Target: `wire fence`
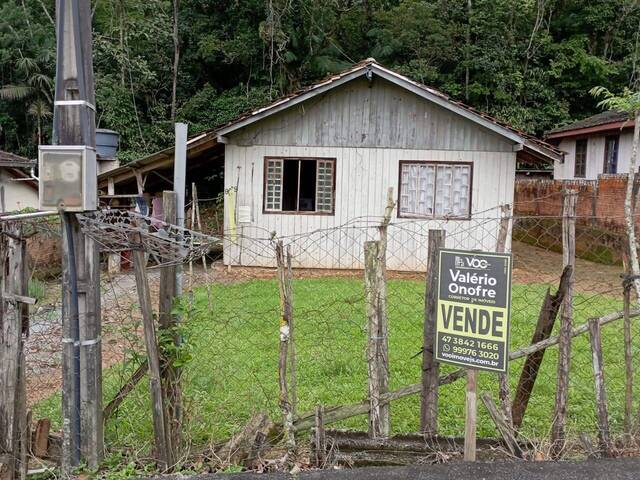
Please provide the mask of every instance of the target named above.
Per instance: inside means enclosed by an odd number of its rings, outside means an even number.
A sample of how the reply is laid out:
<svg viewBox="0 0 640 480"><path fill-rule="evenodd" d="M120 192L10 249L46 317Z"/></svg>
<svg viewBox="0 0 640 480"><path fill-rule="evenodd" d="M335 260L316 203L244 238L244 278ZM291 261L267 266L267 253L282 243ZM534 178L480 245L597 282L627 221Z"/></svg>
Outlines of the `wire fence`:
<svg viewBox="0 0 640 480"><path fill-rule="evenodd" d="M281 307L274 246L280 240L291 253L293 270L293 311L297 368L295 379L295 411L299 418L319 405L328 407L361 403L368 396L367 349L368 336L363 273L363 242L378 239L381 218L356 218L340 226L286 236L244 225L225 233L223 251L208 254L206 269L200 260L184 268L184 292L173 312L180 316L179 333L182 340L176 359L181 371L184 415L181 460L197 469L218 468L232 462L221 444L241 431L254 414L264 412L276 423L281 422L278 376ZM463 221L452 219L433 220L393 218L389 225L386 259L390 391L421 382L429 229L446 230L446 248L495 251L501 225L510 226L506 250L513 255L510 352L530 345L547 291L557 292L563 270L562 245L562 216L503 215L499 206ZM106 406L124 389L131 390L105 421L105 442L108 460L116 463L133 458L143 461L152 457L153 432L148 384L145 379L131 385L132 376L145 360L142 324L134 277L122 252L122 273L101 275L102 308L103 402ZM34 419L50 418L52 433L62 430L60 393L62 356L60 245L59 225L53 220L33 222L28 248L31 265L29 293L40 301L29 310L29 336L26 343L27 397ZM622 276L626 265L627 237L622 229L605 228L612 220L579 213L576 218L576 248L573 326L623 310ZM567 455L586 450L585 438L598 434L591 347L588 334L572 338L567 436L575 446ZM547 444L554 414L558 351L554 345L546 349L519 430L520 436L534 442L542 452ZM626 382L623 321L613 321L602 328L603 359L610 428L613 437L624 434ZM440 387L438 434L456 437L464 435L464 379ZM406 434L420 431L420 395L408 395L391 403L391 434ZM496 427L482 405L478 410L478 436L497 437ZM512 394L517 390L526 356L509 362L509 382ZM479 391L498 397L498 377L484 372L479 375ZM366 414L335 422L337 428L368 430ZM640 365L640 325L632 320L633 369ZM154 302L158 299L159 269L147 273ZM440 372L444 376L458 368L442 364ZM551 336L559 334L560 318L558 314ZM635 393L640 387L640 378L631 379ZM309 437L301 431L299 441L304 444ZM632 411L640 409L636 393Z"/></svg>

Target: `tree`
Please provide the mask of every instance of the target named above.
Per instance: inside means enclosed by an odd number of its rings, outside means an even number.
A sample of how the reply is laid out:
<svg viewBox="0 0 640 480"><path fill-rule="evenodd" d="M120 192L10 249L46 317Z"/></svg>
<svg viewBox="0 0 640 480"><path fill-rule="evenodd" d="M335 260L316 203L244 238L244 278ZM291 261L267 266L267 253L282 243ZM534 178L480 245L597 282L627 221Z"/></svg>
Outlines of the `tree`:
<svg viewBox="0 0 640 480"><path fill-rule="evenodd" d="M640 90L636 91L626 88L621 95L616 95L603 87L595 87L589 91L595 97L604 98L598 103L599 107L610 110L625 112L630 118L635 120L632 148L629 167L624 207L626 227L628 236L631 273L635 276L640 275L640 267L638 257L635 227L635 203L633 199L633 193L638 164L640 131ZM634 284L636 292L637 302L640 303L640 279L635 279Z"/></svg>

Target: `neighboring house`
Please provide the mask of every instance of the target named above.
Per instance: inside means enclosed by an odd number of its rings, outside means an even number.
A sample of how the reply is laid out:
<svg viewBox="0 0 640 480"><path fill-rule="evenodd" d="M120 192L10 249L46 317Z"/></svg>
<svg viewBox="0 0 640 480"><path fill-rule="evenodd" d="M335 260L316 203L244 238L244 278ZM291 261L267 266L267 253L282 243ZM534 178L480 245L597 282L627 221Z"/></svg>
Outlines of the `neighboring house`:
<svg viewBox="0 0 640 480"><path fill-rule="evenodd" d="M309 235L304 251L295 252L295 266L315 268L361 268L363 241L377 234L375 229L337 229L350 221L377 225L385 209L388 187L393 187L398 206L392 222L404 222L403 228L395 228L389 240L388 268L410 270L424 266L426 251L426 233L429 228L444 228L458 235L457 247L492 250L496 247L499 221L487 226L472 218L499 217L499 205L512 204L517 162L549 164L562 159L562 153L553 146L517 130L444 95L385 68L371 59L240 117L222 127L192 138L187 148L188 168L213 170L224 161L225 219L224 263L230 265L273 266L273 256L265 248L272 231L279 237ZM145 178L155 183L144 193L172 188L169 170L174 150L167 150L99 176L100 188L112 195L134 194L146 187Z"/></svg>
<svg viewBox="0 0 640 480"><path fill-rule="evenodd" d="M625 113L613 111L607 111L567 125L549 131L546 136L547 141L554 144L565 153L564 160L556 161L554 165L554 179L562 180L567 179L597 179L599 175L606 174L627 173L631 154L634 123Z"/></svg>
<svg viewBox="0 0 640 480"><path fill-rule="evenodd" d="M0 213L4 213L18 211L27 208L38 209L38 185L36 180L31 176L30 172L36 166L36 162L14 154L0 150Z"/></svg>

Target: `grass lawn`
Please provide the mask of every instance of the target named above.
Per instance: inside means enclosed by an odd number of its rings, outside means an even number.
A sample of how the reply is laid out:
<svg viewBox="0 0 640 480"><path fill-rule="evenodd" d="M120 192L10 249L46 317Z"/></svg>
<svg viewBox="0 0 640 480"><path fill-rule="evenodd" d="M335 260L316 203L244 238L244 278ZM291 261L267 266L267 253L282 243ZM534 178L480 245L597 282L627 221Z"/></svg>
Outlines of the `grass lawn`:
<svg viewBox="0 0 640 480"><path fill-rule="evenodd" d="M279 303L277 283L270 280L254 280L244 283L212 286L213 309L209 311L206 288L197 290L193 309L185 317L185 336L192 358L185 367L183 384L188 437L196 445L222 439L241 428L253 412L265 410L275 419L279 419L277 378ZM367 381L365 357L366 331L362 283L359 279L318 278L295 280L294 285L294 309L298 364L298 411L311 410L318 402L328 406L361 401L366 397ZM421 356L414 356L420 349L422 338L424 284L418 281L390 280L388 285L390 376L392 389L420 381ZM595 418L591 353L587 335L574 339L568 428L574 432L595 430ZM147 384L145 379L126 400L117 415L107 426L107 441L113 444L147 448L152 436ZM621 431L624 394L624 367L622 321L617 321L603 328L605 370L612 431ZM523 435L532 437L547 436L553 412L557 348L551 348L546 354L523 425ZM546 287L542 285L513 285L511 349L529 344ZM441 388L439 425L442 435L462 435L464 423L464 380ZM621 302L613 297L576 294L574 324L583 323L587 318L621 310ZM412 396L391 404L393 433L417 432L419 420L419 396ZM105 400L110 400L134 367L121 363L105 373ZM36 406L37 415L50 415L59 425L59 396ZM497 435L484 408L480 404L478 433L484 436ZM479 391L497 392L496 374L480 373ZM517 383L523 360L511 362L510 374L512 390ZM367 419L363 416L343 422L338 426L366 429ZM634 338L638 338L640 327L634 323ZM444 365L442 369L445 373L456 368Z"/></svg>

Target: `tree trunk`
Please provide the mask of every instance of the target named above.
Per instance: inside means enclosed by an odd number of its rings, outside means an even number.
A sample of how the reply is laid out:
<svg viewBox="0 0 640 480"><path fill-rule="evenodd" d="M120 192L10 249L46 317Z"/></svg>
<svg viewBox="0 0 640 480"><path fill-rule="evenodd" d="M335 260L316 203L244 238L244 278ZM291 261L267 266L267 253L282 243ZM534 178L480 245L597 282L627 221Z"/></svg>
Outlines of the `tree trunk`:
<svg viewBox="0 0 640 480"><path fill-rule="evenodd" d="M638 148L640 133L640 109L635 114L635 123L631 156L630 160L626 192L624 205L625 217L629 246L629 253L631 274L636 276L640 274L640 268L636 244L636 240L634 214L634 206L633 195L637 164L638 164ZM640 303L640 279L635 279L634 286L636 293L636 302Z"/></svg>
<svg viewBox="0 0 640 480"><path fill-rule="evenodd" d="M179 39L178 22L179 4L179 0L173 0L173 34L174 52L173 75L172 90L171 113L171 118L172 122L175 122L176 115L177 93L177 83L180 52Z"/></svg>

